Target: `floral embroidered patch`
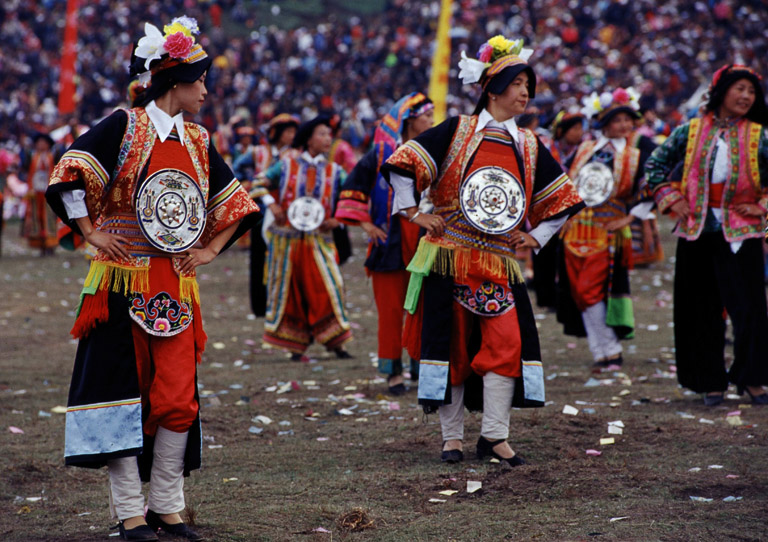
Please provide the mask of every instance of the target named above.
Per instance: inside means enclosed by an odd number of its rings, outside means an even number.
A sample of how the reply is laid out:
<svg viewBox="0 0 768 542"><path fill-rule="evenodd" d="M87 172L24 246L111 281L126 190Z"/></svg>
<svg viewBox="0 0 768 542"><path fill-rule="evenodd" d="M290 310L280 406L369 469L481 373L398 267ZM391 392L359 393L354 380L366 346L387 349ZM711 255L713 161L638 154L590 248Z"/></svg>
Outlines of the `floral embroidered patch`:
<svg viewBox="0 0 768 542"><path fill-rule="evenodd" d="M192 320L192 312L188 303L180 303L174 299L166 292L160 292L146 302L142 293L136 293L132 298L130 309L131 318L142 326L147 333L156 336L172 336L182 332L188 327Z"/></svg>
<svg viewBox="0 0 768 542"><path fill-rule="evenodd" d="M505 313L515 305L513 295L511 290L499 284L489 281L485 281L475 290L466 285L459 284L455 284L453 290L454 299L464 307L476 314L483 316L497 316Z"/></svg>

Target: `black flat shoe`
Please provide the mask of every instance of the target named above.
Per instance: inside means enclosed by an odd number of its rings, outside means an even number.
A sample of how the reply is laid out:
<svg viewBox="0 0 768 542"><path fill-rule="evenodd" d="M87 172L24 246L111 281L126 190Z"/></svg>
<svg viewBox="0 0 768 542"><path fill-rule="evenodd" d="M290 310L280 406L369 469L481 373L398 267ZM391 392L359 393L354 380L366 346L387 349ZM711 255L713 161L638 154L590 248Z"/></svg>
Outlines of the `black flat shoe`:
<svg viewBox="0 0 768 542"><path fill-rule="evenodd" d="M118 525L119 531L119 536L121 540L136 541L159 541L158 537L155 531L147 524L140 525L131 529L125 529L123 522L121 520Z"/></svg>
<svg viewBox="0 0 768 542"><path fill-rule="evenodd" d="M454 449L456 450L442 450L441 455L441 461L447 463L454 464L463 461L464 457L462 450ZM443 445L444 447L445 443L444 441Z"/></svg>
<svg viewBox="0 0 768 542"><path fill-rule="evenodd" d="M388 390L388 394L395 396L400 396L406 393L407 389L403 382L394 385L390 385L391 379L396 376L401 376L399 375L391 375L387 378Z"/></svg>
<svg viewBox="0 0 768 542"><path fill-rule="evenodd" d="M713 407L722 404L724 400L724 393L720 393L716 395L705 395L703 401L705 406Z"/></svg>
<svg viewBox="0 0 768 542"><path fill-rule="evenodd" d="M751 397L752 404L759 405L768 405L768 393L765 392L761 394L753 395L746 387L739 391L740 394L745 392Z"/></svg>
<svg viewBox="0 0 768 542"><path fill-rule="evenodd" d="M198 541L205 539L183 522L172 524L168 524L161 519L158 514L151 510L148 510L146 516L146 520L149 526L156 531L157 529L161 529L166 533L178 537L186 538L187 540Z"/></svg>
<svg viewBox="0 0 768 542"><path fill-rule="evenodd" d="M617 358L602 360L598 361L593 364L593 368L600 369L605 369L611 366L619 366L619 367L623 365L623 358L620 354Z"/></svg>
<svg viewBox="0 0 768 542"><path fill-rule="evenodd" d="M490 456L495 458L502 462L504 462L513 467L526 464L526 462L517 454L516 454L510 458L504 458L493 450L493 447L505 441L501 439L494 441L490 441L481 436L478 440L477 447L477 455L480 460L487 456Z"/></svg>
<svg viewBox="0 0 768 542"><path fill-rule="evenodd" d="M342 348L333 349L337 359L353 359L354 357L349 352Z"/></svg>

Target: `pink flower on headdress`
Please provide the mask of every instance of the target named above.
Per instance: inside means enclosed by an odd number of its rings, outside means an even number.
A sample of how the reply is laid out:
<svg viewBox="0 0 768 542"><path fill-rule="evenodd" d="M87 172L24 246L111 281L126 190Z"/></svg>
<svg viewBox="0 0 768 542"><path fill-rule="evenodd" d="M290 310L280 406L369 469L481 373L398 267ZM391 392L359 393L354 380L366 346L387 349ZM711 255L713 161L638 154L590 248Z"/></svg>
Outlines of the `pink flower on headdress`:
<svg viewBox="0 0 768 542"><path fill-rule="evenodd" d="M186 36L181 32L177 32L168 36L165 42L164 47L169 54L171 58L182 59L188 55L194 43L194 38Z"/></svg>
<svg viewBox="0 0 768 542"><path fill-rule="evenodd" d="M628 104L630 100L630 96L628 92L623 88L616 88L613 93L613 103L617 105L624 105Z"/></svg>
<svg viewBox="0 0 768 542"><path fill-rule="evenodd" d="M490 62L493 52L493 47L487 43L486 43L481 46L478 52L478 60L485 63Z"/></svg>

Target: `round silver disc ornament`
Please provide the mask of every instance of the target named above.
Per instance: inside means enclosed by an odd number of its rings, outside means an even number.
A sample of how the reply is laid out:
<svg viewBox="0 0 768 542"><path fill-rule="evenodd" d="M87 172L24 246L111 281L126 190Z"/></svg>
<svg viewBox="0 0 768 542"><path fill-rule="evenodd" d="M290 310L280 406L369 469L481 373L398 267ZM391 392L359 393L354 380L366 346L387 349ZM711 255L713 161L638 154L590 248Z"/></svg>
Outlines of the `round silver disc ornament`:
<svg viewBox="0 0 768 542"><path fill-rule="evenodd" d="M181 252L193 246L201 236L206 222L206 206L201 188L190 176L182 171L173 169L164 169L156 172L146 179L137 193L136 206L138 222L145 237L153 246L163 251L174 253Z"/></svg>
<svg viewBox="0 0 768 542"><path fill-rule="evenodd" d="M524 187L519 179L505 169L493 166L486 166L478 169L465 179L460 188L459 197L461 208L465 217L475 227L481 231L491 234L503 234L513 229L523 221L526 205L526 197Z"/></svg>
<svg viewBox="0 0 768 542"><path fill-rule="evenodd" d="M609 199L615 188L615 184L612 172L605 164L598 162L590 162L582 167L574 179L574 183L580 196L588 207L594 207L600 205Z"/></svg>
<svg viewBox="0 0 768 542"><path fill-rule="evenodd" d="M325 210L321 202L317 199L305 195L294 200L290 205L287 211L287 216L290 223L296 230L307 232L317 229L325 219Z"/></svg>

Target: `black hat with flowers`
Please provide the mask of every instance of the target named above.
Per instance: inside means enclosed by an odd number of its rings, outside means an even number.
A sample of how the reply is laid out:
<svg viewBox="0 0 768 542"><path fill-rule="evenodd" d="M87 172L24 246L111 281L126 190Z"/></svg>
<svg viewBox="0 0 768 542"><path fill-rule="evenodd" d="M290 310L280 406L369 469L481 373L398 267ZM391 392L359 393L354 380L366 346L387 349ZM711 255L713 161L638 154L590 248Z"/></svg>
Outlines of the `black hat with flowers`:
<svg viewBox="0 0 768 542"><path fill-rule="evenodd" d="M535 98L536 78L533 69L527 62L534 50L523 48L523 39L510 40L501 35L496 35L481 46L477 54L477 59L468 58L463 50L458 64L460 69L459 76L464 84L479 83L482 88L482 94L475 109L474 114L480 113L487 105L489 93L500 94L512 83L519 74L525 71L528 75L528 81L527 85L529 98Z"/></svg>
<svg viewBox="0 0 768 542"><path fill-rule="evenodd" d="M172 20L171 24L163 26L163 32L150 23L144 23L145 36L139 40L132 54L130 69L131 76L138 77L139 85L143 90L136 96L133 106L142 106L163 95L177 83L191 83L199 79L210 67L212 60L199 43L195 43L195 35L199 34L198 22L193 18L182 16Z"/></svg>

